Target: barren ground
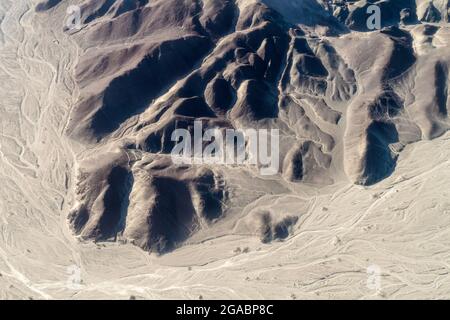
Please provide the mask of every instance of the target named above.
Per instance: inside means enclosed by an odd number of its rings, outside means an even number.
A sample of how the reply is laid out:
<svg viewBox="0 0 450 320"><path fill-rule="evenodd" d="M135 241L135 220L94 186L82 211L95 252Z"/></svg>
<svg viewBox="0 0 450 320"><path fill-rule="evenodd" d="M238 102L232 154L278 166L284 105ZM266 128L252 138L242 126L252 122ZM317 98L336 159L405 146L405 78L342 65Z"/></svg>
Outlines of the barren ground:
<svg viewBox="0 0 450 320"><path fill-rule="evenodd" d="M400 156L396 171L391 177L372 187L362 187L347 183L317 190L305 186L290 195L264 197L258 200L258 206L299 206L298 202L304 203L302 215L293 235L284 241L265 245L257 237L239 236L213 237L204 243L186 246L162 257L151 255L130 244L111 243L99 244L78 242L67 227L66 217L71 204L72 176L75 171L72 150L83 151L82 146L70 146L63 133L76 93L71 71L76 63L76 46L66 37L41 29L42 21L36 21L30 1L1 0L0 5L0 249L0 298L68 299L114 298L126 299L133 295L139 298L155 299L166 298L202 298L243 299L272 298L278 299L373 298L450 298L450 133L432 141L424 141L409 145ZM377 291L366 286L370 277L366 270L377 265L381 271L381 290ZM80 267L81 286L73 286L71 270ZM245 251L235 252L238 246Z"/></svg>

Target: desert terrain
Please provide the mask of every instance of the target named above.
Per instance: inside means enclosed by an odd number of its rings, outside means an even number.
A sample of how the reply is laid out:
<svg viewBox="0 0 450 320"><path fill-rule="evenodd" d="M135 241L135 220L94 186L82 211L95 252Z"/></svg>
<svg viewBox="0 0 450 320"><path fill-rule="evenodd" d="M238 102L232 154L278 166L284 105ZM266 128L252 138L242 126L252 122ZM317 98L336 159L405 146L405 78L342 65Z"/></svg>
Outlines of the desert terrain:
<svg viewBox="0 0 450 320"><path fill-rule="evenodd" d="M450 137L449 104L450 31L447 1L386 1L382 12L396 13L383 20L383 30L365 30L365 19L361 20L358 6L347 9L345 1L242 1L107 1L0 1L0 299L330 299L450 299ZM262 177L254 167L198 166L176 166L170 162L170 131L177 127L189 129L194 119L202 119L212 128L276 128L281 130L281 173ZM82 30L65 30L69 4L82 7Z"/></svg>

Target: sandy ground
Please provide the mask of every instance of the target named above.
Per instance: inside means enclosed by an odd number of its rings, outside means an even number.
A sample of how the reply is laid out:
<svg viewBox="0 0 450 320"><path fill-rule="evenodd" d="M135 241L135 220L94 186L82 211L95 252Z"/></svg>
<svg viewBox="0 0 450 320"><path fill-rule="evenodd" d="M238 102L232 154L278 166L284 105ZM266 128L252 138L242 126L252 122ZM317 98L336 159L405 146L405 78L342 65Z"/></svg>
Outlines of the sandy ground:
<svg viewBox="0 0 450 320"><path fill-rule="evenodd" d="M450 298L450 133L434 141L424 141L411 145L401 154L395 174L381 183L369 188L347 184L334 186L315 192L307 190L296 195L261 198L258 206L295 206L299 200L306 206L294 235L284 241L263 245L258 238L233 236L213 238L201 244L188 246L162 257L151 255L131 245L116 243L99 244L79 243L67 228L66 215L71 205L72 175L74 171L74 156L63 134L71 107L76 96L74 83L70 72L76 63L76 48L67 37L62 37L60 32L50 33L35 23L32 3L25 1L1 0L0 5L0 221L0 299L69 299L129 298L132 294L138 298L229 298L256 299L260 298L299 299L355 298L359 299Z"/></svg>

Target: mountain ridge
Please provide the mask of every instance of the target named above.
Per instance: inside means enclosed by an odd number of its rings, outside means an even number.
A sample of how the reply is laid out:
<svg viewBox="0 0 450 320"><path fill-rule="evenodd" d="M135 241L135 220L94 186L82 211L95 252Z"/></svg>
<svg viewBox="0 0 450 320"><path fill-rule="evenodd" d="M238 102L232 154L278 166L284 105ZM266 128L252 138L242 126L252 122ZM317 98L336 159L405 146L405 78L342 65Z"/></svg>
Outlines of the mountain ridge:
<svg viewBox="0 0 450 320"><path fill-rule="evenodd" d="M67 132L72 138L91 146L92 156L79 159L79 175L76 190L78 204L69 216L74 232L84 239L106 240L119 235L147 250L163 253L183 244L193 234L211 228L220 220L237 220L240 214L230 212L232 187L226 182L233 169L217 166L206 168L208 180L200 197L197 190L198 168L178 166L167 161L174 143L167 139L176 128L191 130L194 120L202 119L206 128L275 128L281 131L281 171L275 180L282 185L294 183L315 184L318 188L346 180L365 186L372 185L391 175L395 168L398 155L407 144L440 136L449 129L448 112L449 99L448 72L449 63L447 27L434 22L448 20L444 1L433 1L426 5L419 1L245 1L219 0L197 1L192 0L136 1L126 7L123 1L98 0L79 3L83 13L82 30L71 35L83 50L76 72L81 98L72 113ZM382 30L367 31L367 7L374 4L381 6ZM184 205L192 209L185 212L168 196L172 189L184 194ZM58 2L48 1L38 5L37 10L63 11ZM214 203L215 219L206 219L202 213L206 203ZM172 237L166 226L175 227L187 224L182 236ZM169 215L163 215L157 203L163 203ZM251 232L263 232L256 222ZM163 173L151 167L162 163ZM159 200L142 201L152 194ZM254 172L253 168L238 168L243 172ZM427 51L417 48L429 44Z"/></svg>

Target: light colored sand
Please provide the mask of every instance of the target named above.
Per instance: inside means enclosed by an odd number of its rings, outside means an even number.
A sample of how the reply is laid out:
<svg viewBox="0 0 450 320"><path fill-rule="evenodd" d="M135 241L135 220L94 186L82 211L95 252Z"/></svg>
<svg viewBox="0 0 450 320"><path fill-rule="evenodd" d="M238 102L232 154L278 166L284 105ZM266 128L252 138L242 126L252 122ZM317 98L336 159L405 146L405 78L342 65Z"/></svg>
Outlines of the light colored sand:
<svg viewBox="0 0 450 320"><path fill-rule="evenodd" d="M257 237L231 236L214 238L201 244L188 246L160 258L150 255L132 245L78 243L67 229L66 216L71 204L72 175L74 171L73 155L62 133L76 93L69 72L76 63L76 47L59 32L51 34L42 31L34 19L30 1L1 0L0 5L0 229L0 298L76 298L127 298L131 295L144 298L236 298L307 298L450 298L450 133L433 141L425 141L409 145L401 155L395 173L389 178L373 187L367 188L345 184L331 187L317 194L301 186L296 195L264 197L257 201L259 207L267 206L277 211L304 210L294 235L283 242L262 245ZM375 266L381 270L379 291L367 286L369 276L367 269ZM78 266L82 284L77 287L77 273L70 275ZM249 249L247 253L234 253L237 247ZM251 212L249 205L243 212Z"/></svg>

